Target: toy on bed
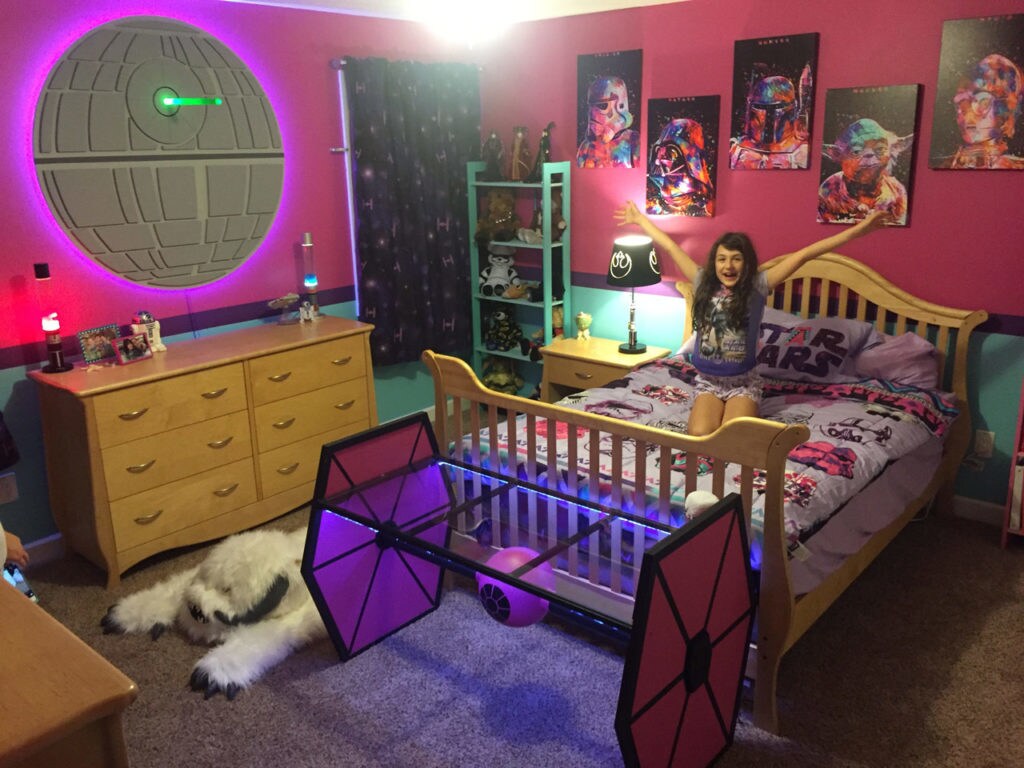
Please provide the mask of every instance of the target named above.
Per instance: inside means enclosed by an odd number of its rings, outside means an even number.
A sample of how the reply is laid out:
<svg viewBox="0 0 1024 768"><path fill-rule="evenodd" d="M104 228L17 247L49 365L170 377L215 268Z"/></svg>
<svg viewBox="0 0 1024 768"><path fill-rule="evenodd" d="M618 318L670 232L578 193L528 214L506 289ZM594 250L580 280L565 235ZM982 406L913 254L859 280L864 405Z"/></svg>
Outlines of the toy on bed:
<svg viewBox="0 0 1024 768"><path fill-rule="evenodd" d="M274 530L248 531L228 537L212 548L202 563L116 602L102 619L104 633L149 633L154 641L173 625L195 642L216 646L195 665L189 682L193 690L202 691L207 699L221 692L230 700L296 649L326 635L326 629L300 572L306 530L300 528L290 533Z"/></svg>

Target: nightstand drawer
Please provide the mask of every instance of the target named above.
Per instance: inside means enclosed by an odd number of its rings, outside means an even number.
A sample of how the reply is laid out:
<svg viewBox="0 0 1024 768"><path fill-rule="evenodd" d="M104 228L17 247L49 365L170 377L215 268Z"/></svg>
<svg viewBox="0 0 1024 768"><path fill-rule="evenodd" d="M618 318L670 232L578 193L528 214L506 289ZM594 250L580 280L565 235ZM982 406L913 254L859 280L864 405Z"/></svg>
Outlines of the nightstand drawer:
<svg viewBox="0 0 1024 768"><path fill-rule="evenodd" d="M586 361L552 357L547 357L545 363L550 383L574 387L581 389L602 386L629 373L629 371L619 367Z"/></svg>
<svg viewBox="0 0 1024 768"><path fill-rule="evenodd" d="M262 453L328 430L333 430L355 422L364 422L368 416L368 408L365 379L358 379L295 396L287 400L261 405L255 409L255 422L258 450Z"/></svg>
<svg viewBox="0 0 1024 768"><path fill-rule="evenodd" d="M366 370L363 335L355 335L253 359L249 363L249 375L254 404L259 405L280 400L302 393L317 389L329 384L363 378Z"/></svg>
<svg viewBox="0 0 1024 768"><path fill-rule="evenodd" d="M240 411L235 413L108 448L103 451L103 466L109 499L115 500L251 456L251 436L248 413Z"/></svg>

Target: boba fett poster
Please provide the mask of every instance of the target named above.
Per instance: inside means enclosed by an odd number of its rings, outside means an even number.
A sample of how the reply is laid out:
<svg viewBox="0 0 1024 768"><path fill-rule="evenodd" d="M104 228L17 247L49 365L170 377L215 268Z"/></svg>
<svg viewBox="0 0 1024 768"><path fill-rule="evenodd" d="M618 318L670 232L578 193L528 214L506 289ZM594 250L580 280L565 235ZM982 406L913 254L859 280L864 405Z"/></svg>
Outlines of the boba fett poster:
<svg viewBox="0 0 1024 768"><path fill-rule="evenodd" d="M640 122L642 50L630 51L582 55L578 56L578 102L577 107L578 137L577 164L578 168L640 167Z"/></svg>
<svg viewBox="0 0 1024 768"><path fill-rule="evenodd" d="M818 44L818 33L807 33L736 41L734 47L734 67L729 161L730 168L740 170L805 169L809 167L810 133L813 115L815 74Z"/></svg>

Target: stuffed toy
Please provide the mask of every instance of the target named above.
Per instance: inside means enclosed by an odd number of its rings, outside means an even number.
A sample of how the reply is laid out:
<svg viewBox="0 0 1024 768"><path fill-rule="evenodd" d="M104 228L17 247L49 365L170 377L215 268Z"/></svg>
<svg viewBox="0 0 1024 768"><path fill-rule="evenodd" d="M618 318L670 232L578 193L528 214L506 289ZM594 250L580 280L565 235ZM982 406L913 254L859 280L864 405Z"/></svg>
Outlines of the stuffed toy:
<svg viewBox="0 0 1024 768"><path fill-rule="evenodd" d="M478 220L475 237L479 246L484 247L492 240L505 241L513 239L521 223L515 208L515 196L511 190L503 189L488 190L485 200L486 213Z"/></svg>
<svg viewBox="0 0 1024 768"><path fill-rule="evenodd" d="M522 282L513 268L515 249L509 246L503 246L492 244L488 247L488 260L489 266L483 268L479 277L479 285L481 294L488 296L503 296L510 286L519 286Z"/></svg>
<svg viewBox="0 0 1024 768"><path fill-rule="evenodd" d="M592 322L592 318L590 314L581 311L577 313L576 317L577 333L577 340L585 340L590 338L590 327Z"/></svg>
<svg viewBox="0 0 1024 768"><path fill-rule="evenodd" d="M515 181L524 181L530 172L531 157L528 145L528 129L524 126L514 126L512 146L510 157L509 179Z"/></svg>
<svg viewBox="0 0 1024 768"><path fill-rule="evenodd" d="M539 198L534 208L529 227L523 227L517 230L517 238L531 245L538 245L543 243L543 213ZM562 191L552 188L551 195L551 207L552 215L551 238L552 242L560 242L567 225L562 212Z"/></svg>
<svg viewBox="0 0 1024 768"><path fill-rule="evenodd" d="M166 629L175 626L195 642L215 646L194 666L189 683L194 691L202 691L207 699L221 692L230 700L292 652L328 633L300 573L306 530L301 528L291 532L272 530L247 531L226 538L212 548L202 563L115 603L101 621L104 633L148 633L156 641Z"/></svg>
<svg viewBox="0 0 1024 768"><path fill-rule="evenodd" d="M695 490L688 494L685 499L684 504L686 519L691 520L701 514L719 501L718 497L709 491Z"/></svg>
<svg viewBox="0 0 1024 768"><path fill-rule="evenodd" d="M522 331L518 325L504 309L496 309L490 313L487 319L487 325L484 335L485 345L488 349L506 351L518 346L522 337Z"/></svg>
<svg viewBox="0 0 1024 768"><path fill-rule="evenodd" d="M544 329L538 329L528 338L521 339L520 344L520 350L523 355L529 357L531 361L536 362L541 359L540 349L544 344ZM564 311L561 305L552 307L552 335L553 339L561 337L564 332Z"/></svg>
<svg viewBox="0 0 1024 768"><path fill-rule="evenodd" d="M506 394L517 394L524 383L523 378L517 374L514 363L506 359L494 357L487 357L484 361L484 374L480 381L487 387Z"/></svg>

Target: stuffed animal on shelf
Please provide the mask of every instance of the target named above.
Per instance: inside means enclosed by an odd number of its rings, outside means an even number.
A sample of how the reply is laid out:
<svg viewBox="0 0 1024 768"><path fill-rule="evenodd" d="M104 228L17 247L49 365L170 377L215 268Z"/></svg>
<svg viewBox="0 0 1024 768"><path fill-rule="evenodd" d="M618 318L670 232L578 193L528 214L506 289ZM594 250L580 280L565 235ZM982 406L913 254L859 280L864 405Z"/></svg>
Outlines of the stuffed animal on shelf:
<svg viewBox="0 0 1024 768"><path fill-rule="evenodd" d="M496 309L488 315L484 338L485 346L489 349L503 351L507 351L518 346L523 335L520 327L509 315L504 309Z"/></svg>
<svg viewBox="0 0 1024 768"><path fill-rule="evenodd" d="M509 179L516 181L524 181L530 172L531 155L528 144L528 129L524 126L514 126L513 131L513 138L510 156Z"/></svg>
<svg viewBox="0 0 1024 768"><path fill-rule="evenodd" d="M537 362L541 359L540 348L545 343L544 334L544 329L538 329L528 338L523 338L520 342L520 350L523 355L529 357L531 361ZM564 311L562 306L554 306L552 309L552 338L556 339L560 337L564 334Z"/></svg>
<svg viewBox="0 0 1024 768"><path fill-rule="evenodd" d="M521 223L515 208L515 196L511 190L503 189L488 190L485 200L486 213L478 220L475 237L479 246L484 248L491 240L504 241L513 239Z"/></svg>
<svg viewBox="0 0 1024 768"><path fill-rule="evenodd" d="M592 321L592 316L589 314L581 311L577 313L576 317L577 335L577 340L586 340L590 338L590 328Z"/></svg>
<svg viewBox="0 0 1024 768"><path fill-rule="evenodd" d="M479 278L479 286L481 294L488 296L503 296L511 286L520 286L522 282L513 266L515 249L509 246L491 244L488 248L488 265L482 269Z"/></svg>
<svg viewBox="0 0 1024 768"><path fill-rule="evenodd" d="M481 381L485 386L494 390L508 394L517 394L524 383L524 379L517 374L514 362L507 359L495 357L487 357L484 361L484 371Z"/></svg>

